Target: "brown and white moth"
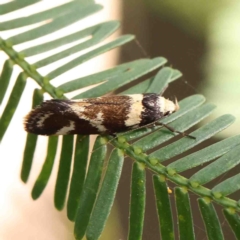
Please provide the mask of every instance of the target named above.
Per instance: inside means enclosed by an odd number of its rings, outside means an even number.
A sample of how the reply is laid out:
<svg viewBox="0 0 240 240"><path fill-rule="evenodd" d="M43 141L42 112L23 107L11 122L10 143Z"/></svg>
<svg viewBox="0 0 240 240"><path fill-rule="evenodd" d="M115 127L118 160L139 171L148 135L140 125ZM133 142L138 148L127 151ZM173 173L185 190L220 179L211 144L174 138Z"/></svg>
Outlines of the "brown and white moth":
<svg viewBox="0 0 240 240"><path fill-rule="evenodd" d="M166 99L160 95L153 93L148 93L146 94L120 95L74 100L62 100L54 99L43 102L42 104L31 111L25 118L25 130L28 132L41 135L55 135L78 134L84 135L97 134L111 134L111 135L144 126L155 122L163 117L171 114L179 109L178 103Z"/></svg>

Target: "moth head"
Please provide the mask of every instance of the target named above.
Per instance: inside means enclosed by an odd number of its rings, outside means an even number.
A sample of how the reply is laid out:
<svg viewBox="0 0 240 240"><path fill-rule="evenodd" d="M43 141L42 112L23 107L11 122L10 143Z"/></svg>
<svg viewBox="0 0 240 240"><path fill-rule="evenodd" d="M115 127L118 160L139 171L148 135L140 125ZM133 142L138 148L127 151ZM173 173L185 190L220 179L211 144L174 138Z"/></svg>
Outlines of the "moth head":
<svg viewBox="0 0 240 240"><path fill-rule="evenodd" d="M175 97L175 102L171 101L172 100L166 99L164 97L164 104L161 105L163 106L162 110L164 114L164 115L168 115L179 110L179 108L180 108L177 100Z"/></svg>

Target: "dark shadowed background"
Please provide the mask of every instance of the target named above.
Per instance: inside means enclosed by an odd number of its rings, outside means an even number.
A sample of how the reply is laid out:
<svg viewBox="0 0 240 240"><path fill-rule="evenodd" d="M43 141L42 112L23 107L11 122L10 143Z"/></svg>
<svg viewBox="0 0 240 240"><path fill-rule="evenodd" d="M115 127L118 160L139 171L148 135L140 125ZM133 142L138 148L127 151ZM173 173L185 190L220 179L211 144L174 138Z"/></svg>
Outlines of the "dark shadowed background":
<svg viewBox="0 0 240 240"><path fill-rule="evenodd" d="M167 65L177 69L183 73L183 77L179 80L170 85L164 95L170 98L176 97L180 100L190 95L197 94L202 94L207 96L207 100L217 105L222 105L214 116L215 117L225 113L231 113L240 117L240 111L237 103L240 99L240 73L237 67L234 69L236 54L234 52L236 48L232 49L230 53L226 53L226 48L231 49L231 41L235 42L234 32L220 41L217 36L221 35L224 36L224 31L232 32L230 29L226 29L224 24L228 22L240 21L235 15L231 16L232 11L237 12L233 9L240 4L228 3L224 1L211 2L207 1L191 1L185 0L177 1L171 0L167 1L155 0L132 0L128 1L123 1L122 22L122 31L124 35L128 33L136 35L137 42L128 44L121 49L120 58L119 62L124 62L147 56L153 58L158 56L162 56L168 59ZM148 171L147 178L147 198L146 203L145 226L143 239L160 239L155 203L152 186L152 174ZM119 204L121 220L125 234L123 239L127 238L128 219L129 187L132 161L126 159L117 195L117 203ZM206 239L205 231L197 204L197 196L190 193L193 214L195 225L196 239ZM240 121L237 122L231 130L227 131L215 138L207 141L190 151L195 151L228 136L239 134L239 125ZM226 239L235 239L226 222L223 222L221 207L216 206L220 217ZM219 181L239 172L240 168L236 167L235 169L213 181L205 186L211 188ZM200 168L197 168L183 173L184 176L189 177ZM224 56L228 55L228 59L233 55L232 65L229 63L226 67ZM240 194L236 193L232 198L239 199ZM176 212L175 214L174 221L176 230L177 228ZM174 200L172 201L173 207L173 211L175 212ZM169 198L174 198L173 193ZM214 119L209 116L208 120ZM169 187L173 186L170 182ZM234 101L235 107L232 106ZM233 79L229 79L232 75ZM226 84L229 85L226 89Z"/></svg>

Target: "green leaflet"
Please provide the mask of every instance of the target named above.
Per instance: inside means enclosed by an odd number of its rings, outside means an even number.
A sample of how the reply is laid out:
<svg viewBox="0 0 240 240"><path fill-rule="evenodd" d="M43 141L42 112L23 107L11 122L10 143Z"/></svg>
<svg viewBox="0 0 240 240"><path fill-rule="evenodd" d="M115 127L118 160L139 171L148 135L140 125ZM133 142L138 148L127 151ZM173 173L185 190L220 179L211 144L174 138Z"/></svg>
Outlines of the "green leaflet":
<svg viewBox="0 0 240 240"><path fill-rule="evenodd" d="M233 213L235 212L230 210L232 209L224 209L224 214L235 235L237 239L240 239L240 222L239 215L235 213Z"/></svg>
<svg viewBox="0 0 240 240"><path fill-rule="evenodd" d="M64 204L66 197L68 184L70 175L73 146L73 135L64 135L63 138L61 152L60 161L59 165L58 172L55 189L54 200L55 206L58 210L62 210L64 206Z"/></svg>
<svg viewBox="0 0 240 240"><path fill-rule="evenodd" d="M183 152L195 146L205 140L208 139L217 133L221 131L227 127L234 122L235 118L233 116L229 115L224 115L220 117L202 127L195 131L190 134L195 137L196 137L196 139L192 139L187 137L181 139L176 142L158 150L151 154L149 155L152 157L159 157L161 162L166 160Z"/></svg>
<svg viewBox="0 0 240 240"><path fill-rule="evenodd" d="M43 164L42 169L36 181L32 190L32 197L34 200L38 198L41 195L47 184L51 174L54 162L57 149L58 137L54 137L49 137L48 146L47 155Z"/></svg>
<svg viewBox="0 0 240 240"><path fill-rule="evenodd" d="M2 139L12 118L20 100L22 94L24 90L26 83L26 76L24 73L20 73L13 88L10 96L6 106L2 115L0 119L0 143Z"/></svg>
<svg viewBox="0 0 240 240"><path fill-rule="evenodd" d="M90 163L87 175L80 197L79 205L76 217L75 222L74 232L76 239L82 239L88 226L88 225L93 208L97 195L99 187L101 176L103 169L103 164L106 154L106 150L105 139L98 137L94 145L93 152L91 156Z"/></svg>
<svg viewBox="0 0 240 240"><path fill-rule="evenodd" d="M215 106L211 104L206 104L190 111L172 123L171 123L167 125L171 127L177 131L183 132L185 131L199 122L205 118L210 115L210 113L214 110ZM163 127L156 127L157 130L136 142L134 146L140 147L144 152L154 148L155 147L161 144L174 137L176 134L172 132Z"/></svg>
<svg viewBox="0 0 240 240"><path fill-rule="evenodd" d="M172 210L168 191L165 177L161 175L160 176L154 175L153 178L155 196L156 206L157 207L159 224L160 232L162 240L170 240L175 239L174 229L174 225L172 213Z"/></svg>
<svg viewBox="0 0 240 240"><path fill-rule="evenodd" d="M178 225L179 231L179 238L182 240L186 239L190 240L194 240L195 238L194 230L193 225L193 221L191 207L190 202L189 195L186 189L177 187L176 189L175 187L175 198L177 210Z"/></svg>
<svg viewBox="0 0 240 240"><path fill-rule="evenodd" d="M124 156L122 151L116 148L111 154L108 164L106 172L95 204L93 210L86 233L87 239L92 240L99 238L105 225L111 209L115 196L118 184L121 174L123 164Z"/></svg>
<svg viewBox="0 0 240 240"><path fill-rule="evenodd" d="M97 87L97 91L96 92L96 88L91 89L78 95L73 98L75 99L89 97L95 97L100 96L117 89L118 88L125 85L125 84L129 83L134 80L143 75L158 68L164 64L165 63L165 59L160 57L152 60L148 60L148 62L140 67L139 67L135 69L129 69L122 77L121 75L117 77L113 80L104 82L104 83Z"/></svg>
<svg viewBox="0 0 240 240"><path fill-rule="evenodd" d="M124 35L126 36L122 36L115 40L102 46L87 53L79 57L78 57L64 65L49 73L47 77L51 80L56 77L75 67L84 62L93 58L94 57L98 56L98 55L115 48L124 44L132 40L133 40L134 36L130 35Z"/></svg>
<svg viewBox="0 0 240 240"><path fill-rule="evenodd" d="M181 172L192 168L200 165L204 163L212 160L224 154L236 146L240 144L240 136L236 136L221 141L212 145L209 146L201 150L189 155L174 162L170 164L166 167L170 170L171 169L177 172Z"/></svg>
<svg viewBox="0 0 240 240"><path fill-rule="evenodd" d="M128 240L142 239L142 235L143 229L144 219L146 196L146 182L145 169L143 165L138 163L134 163L133 165L132 172L131 193L130 211L129 220L129 225Z"/></svg>
<svg viewBox="0 0 240 240"><path fill-rule="evenodd" d="M23 159L21 173L21 178L23 182L27 182L31 169L33 158L36 146L38 136L33 134L28 133L27 136L27 138L25 146ZM33 100L32 107L35 107L42 102L43 98L42 90L36 89L35 88L33 96Z"/></svg>
<svg viewBox="0 0 240 240"><path fill-rule="evenodd" d="M75 142L74 162L72 175L71 178L69 194L67 204L67 215L69 219L69 220L74 221L76 216L77 211L80 199L80 197L83 187L86 173L88 156L89 146L89 136L78 136Z"/></svg>
<svg viewBox="0 0 240 240"><path fill-rule="evenodd" d="M2 4L1 3L0 14L1 15L17 10L33 4L37 2L39 2L39 0L16 0L8 3ZM17 1L17 5L16 3Z"/></svg>
<svg viewBox="0 0 240 240"><path fill-rule="evenodd" d="M9 84L10 79L12 74L13 69L13 65L14 65L12 61L10 60L6 60L4 64L2 72L0 76L0 82L1 86L0 91L0 105L1 105L3 98Z"/></svg>
<svg viewBox="0 0 240 240"><path fill-rule="evenodd" d="M27 57L31 56L48 51L53 49L73 42L78 41L87 37L91 37L91 39L87 40L86 41L66 50L56 54L52 55L48 58L48 62L53 63L50 61L55 61L71 54L86 48L90 47L95 44L103 40L104 39L113 32L119 27L119 22L115 21L108 21L110 22L105 22L82 30L72 34L53 40L42 44L25 49L20 52L20 54L25 54L23 55ZM44 64L48 64L45 62L44 60Z"/></svg>
<svg viewBox="0 0 240 240"><path fill-rule="evenodd" d="M220 223L215 210L211 202L206 201L208 200L202 199L198 199L198 201L200 209L207 234L209 240L222 240L224 239Z"/></svg>
<svg viewBox="0 0 240 240"><path fill-rule="evenodd" d="M28 31L9 38L8 41L12 43L11 44L15 45L18 44L35 39L50 33L54 32L79 20L95 12L100 10L102 8L100 5L92 4L87 4L84 7L77 3L77 1L74 1L72 6L70 7L69 11L66 11L66 13L62 15L62 13L50 22L44 25ZM16 21L14 23L10 22L9 24L14 28L19 27L19 22L22 22L18 19L12 21ZM5 26L4 27L6 31L7 24L7 22ZM32 22L28 21L28 24Z"/></svg>
<svg viewBox="0 0 240 240"><path fill-rule="evenodd" d="M202 185L214 179L229 170L240 163L240 147L238 146L228 152L220 158L215 161L199 171L192 176L191 175L190 181L192 182L196 182Z"/></svg>
<svg viewBox="0 0 240 240"><path fill-rule="evenodd" d="M226 196L231 194L239 190L240 188L240 174L238 174L225 180L217 185L212 189L212 194L213 192L214 196L219 197Z"/></svg>

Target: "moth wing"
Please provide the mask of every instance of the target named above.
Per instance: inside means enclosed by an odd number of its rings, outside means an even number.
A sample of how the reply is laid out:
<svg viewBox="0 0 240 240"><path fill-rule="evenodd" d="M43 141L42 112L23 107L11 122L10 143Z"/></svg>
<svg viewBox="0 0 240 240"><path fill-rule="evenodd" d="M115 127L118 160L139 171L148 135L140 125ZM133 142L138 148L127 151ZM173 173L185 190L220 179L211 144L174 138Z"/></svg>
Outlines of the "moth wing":
<svg viewBox="0 0 240 240"><path fill-rule="evenodd" d="M53 100L46 101L34 109L25 117L24 124L25 130L28 132L41 135L54 135L77 134L87 134L88 131L91 134L97 134L98 132L91 124L79 115L76 115L71 107L72 101L66 100L61 100L51 99ZM82 109L89 104L80 101L78 106Z"/></svg>

